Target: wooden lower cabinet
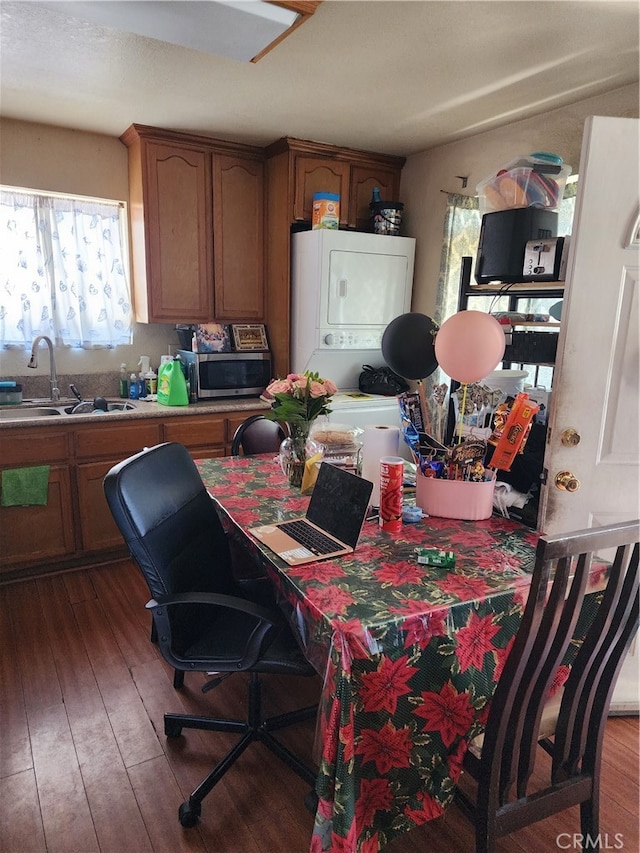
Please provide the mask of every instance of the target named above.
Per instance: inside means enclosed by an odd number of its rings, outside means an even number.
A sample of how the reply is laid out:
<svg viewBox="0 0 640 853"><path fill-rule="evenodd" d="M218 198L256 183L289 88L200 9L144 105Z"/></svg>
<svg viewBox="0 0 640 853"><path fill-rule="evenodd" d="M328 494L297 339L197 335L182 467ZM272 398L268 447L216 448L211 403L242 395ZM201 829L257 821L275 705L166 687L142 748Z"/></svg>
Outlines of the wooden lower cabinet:
<svg viewBox="0 0 640 853"><path fill-rule="evenodd" d="M46 506L0 507L0 580L53 570L72 565L111 559L125 555L125 545L105 500L103 489L103 479L113 465L145 448L166 441L175 441L185 445L195 459L227 456L236 428L249 416L264 413L264 408L227 413L144 418L126 421L74 426L69 422L59 427L12 429L2 435L2 469L50 464L48 500Z"/></svg>
<svg viewBox="0 0 640 853"><path fill-rule="evenodd" d="M76 548L76 528L74 522L70 470L68 465L50 465L47 505L0 507L0 573L24 564L45 562L74 555Z"/></svg>
<svg viewBox="0 0 640 853"><path fill-rule="evenodd" d="M123 538L113 519L105 499L103 489L103 479L112 466L117 463L120 459L83 464L77 466L77 486L79 498L78 506L80 519L81 541L81 547L84 552L91 552L112 549L123 546Z"/></svg>

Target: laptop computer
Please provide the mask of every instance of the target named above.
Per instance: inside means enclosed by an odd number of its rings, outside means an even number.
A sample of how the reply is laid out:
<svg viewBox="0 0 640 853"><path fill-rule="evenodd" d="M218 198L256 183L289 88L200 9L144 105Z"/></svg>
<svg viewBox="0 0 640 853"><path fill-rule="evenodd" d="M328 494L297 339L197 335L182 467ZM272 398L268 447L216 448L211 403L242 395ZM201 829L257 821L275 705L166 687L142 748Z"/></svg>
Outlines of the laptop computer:
<svg viewBox="0 0 640 853"><path fill-rule="evenodd" d="M321 463L306 515L286 521L252 527L248 531L290 565L298 565L343 555L354 551L365 519L373 484L369 481L332 464Z"/></svg>

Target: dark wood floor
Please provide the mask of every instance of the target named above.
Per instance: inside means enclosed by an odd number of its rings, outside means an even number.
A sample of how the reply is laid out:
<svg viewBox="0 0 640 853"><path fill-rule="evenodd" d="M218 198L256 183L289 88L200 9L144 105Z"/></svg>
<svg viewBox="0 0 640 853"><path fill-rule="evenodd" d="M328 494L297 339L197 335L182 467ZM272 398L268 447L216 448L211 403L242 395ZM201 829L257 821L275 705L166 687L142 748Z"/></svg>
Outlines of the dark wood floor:
<svg viewBox="0 0 640 853"><path fill-rule="evenodd" d="M243 716L245 677L238 674L207 695L200 692L204 676L188 675L183 692L172 689L171 672L149 640L149 617L143 606L149 596L139 572L126 561L117 566L85 570L0 587L0 850L4 853L91 853L140 853L144 851L207 851L211 853L304 853L308 850L313 820L302 804L308 787L260 745L253 745L204 801L201 821L195 829L182 829L177 818L177 809L234 737L186 730L184 737L168 741L163 735L163 712L185 708L206 713ZM638 719L613 717L607 724L602 779L601 825L604 849L640 850L638 831ZM395 840L385 849L391 853L462 853L473 850L472 829L454 807L444 817ZM569 834L579 832L577 807L500 841L500 853L578 850ZM319 679L270 679L265 686L265 699L276 713L316 699L320 690ZM289 734L287 742L310 760L315 724L305 723Z"/></svg>

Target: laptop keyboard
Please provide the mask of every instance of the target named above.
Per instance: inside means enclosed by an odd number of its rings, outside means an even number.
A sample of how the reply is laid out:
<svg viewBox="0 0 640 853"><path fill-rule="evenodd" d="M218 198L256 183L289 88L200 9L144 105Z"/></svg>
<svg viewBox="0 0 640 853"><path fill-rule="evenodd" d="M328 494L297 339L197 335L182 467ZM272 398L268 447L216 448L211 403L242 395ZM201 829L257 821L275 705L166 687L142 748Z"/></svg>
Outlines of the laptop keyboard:
<svg viewBox="0 0 640 853"><path fill-rule="evenodd" d="M322 533L301 519L288 522L282 522L278 524L278 528L284 531L314 554L321 555L330 553L339 550L344 546Z"/></svg>

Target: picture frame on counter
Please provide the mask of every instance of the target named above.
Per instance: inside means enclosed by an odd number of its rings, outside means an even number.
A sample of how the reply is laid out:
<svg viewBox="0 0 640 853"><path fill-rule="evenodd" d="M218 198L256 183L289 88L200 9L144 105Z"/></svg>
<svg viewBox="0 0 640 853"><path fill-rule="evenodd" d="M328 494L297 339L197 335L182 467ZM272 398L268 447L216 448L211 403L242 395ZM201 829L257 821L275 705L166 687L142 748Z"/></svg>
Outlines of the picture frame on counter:
<svg viewBox="0 0 640 853"><path fill-rule="evenodd" d="M268 347L265 324L232 324L232 330L234 347L236 351L267 350Z"/></svg>
<svg viewBox="0 0 640 853"><path fill-rule="evenodd" d="M225 324L212 323L197 325L196 330L197 353L204 353L228 352L232 351L230 326Z"/></svg>

